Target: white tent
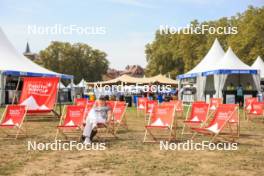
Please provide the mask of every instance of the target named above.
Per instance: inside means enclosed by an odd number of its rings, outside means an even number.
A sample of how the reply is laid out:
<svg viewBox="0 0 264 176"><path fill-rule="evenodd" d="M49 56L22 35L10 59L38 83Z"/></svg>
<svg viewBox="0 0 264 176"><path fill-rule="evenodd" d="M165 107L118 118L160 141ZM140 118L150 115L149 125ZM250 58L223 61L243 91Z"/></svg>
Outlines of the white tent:
<svg viewBox="0 0 264 176"><path fill-rule="evenodd" d="M217 38L216 38L212 46L208 52L202 60L201 60L199 64L198 64L191 70L185 74L177 76L177 77L180 81L179 82L179 89L181 86L181 80L187 78L191 78L196 77L196 85L195 85L197 93L196 95L198 100L203 99L205 86L205 77L202 77L202 72L210 70L215 63L217 63L224 55L225 54L223 49L220 44ZM179 97L181 96L179 90Z"/></svg>
<svg viewBox="0 0 264 176"><path fill-rule="evenodd" d="M0 27L0 91L0 103L3 104L5 103L5 88L6 80L7 76L19 76L17 77L23 76L54 77L60 77L64 79L73 79L73 76L70 75L66 75L54 72L44 68L27 58L17 51L8 39Z"/></svg>
<svg viewBox="0 0 264 176"><path fill-rule="evenodd" d="M87 83L83 78L78 85L77 83L77 87L82 88L86 88L87 87Z"/></svg>
<svg viewBox="0 0 264 176"><path fill-rule="evenodd" d="M68 87L66 88L73 89L71 88L76 88L78 86L76 85L72 82L66 86Z"/></svg>
<svg viewBox="0 0 264 176"><path fill-rule="evenodd" d="M73 77L69 75L65 75L54 72L44 68L31 61L31 60L27 58L17 51L8 39L0 27L0 68L1 74L7 75L22 76L56 76L68 79L72 79Z"/></svg>
<svg viewBox="0 0 264 176"><path fill-rule="evenodd" d="M261 79L264 79L264 63L261 57L259 55L253 64L252 64L251 68L256 69L260 71L260 75Z"/></svg>
<svg viewBox="0 0 264 176"><path fill-rule="evenodd" d="M231 48L230 46L227 51L221 59L216 63L212 65L210 69L213 70L241 70L239 71L248 70L256 70L254 69L253 69L249 66L240 60L235 54Z"/></svg>
<svg viewBox="0 0 264 176"><path fill-rule="evenodd" d="M260 92L260 85L259 74L257 70L252 68L240 60L234 53L230 47L229 47L227 51L223 57L216 63L211 67L211 69L202 73L203 77L211 75L213 75L214 81L214 87L216 92L215 96L218 97L222 97L222 91L224 88L226 84L228 78L229 76L229 82L232 83L237 80L239 81L239 84L245 84L245 81L250 83L255 86L256 90Z"/></svg>
<svg viewBox="0 0 264 176"><path fill-rule="evenodd" d="M178 76L179 79L192 77L196 77L203 72L206 71L210 70L215 63L219 61L224 55L225 53L219 42L217 38L216 38L212 46L208 52L202 60L191 70L185 74L181 75Z"/></svg>
<svg viewBox="0 0 264 176"><path fill-rule="evenodd" d="M63 89L66 88L64 84L61 82L59 82L58 87L59 89Z"/></svg>

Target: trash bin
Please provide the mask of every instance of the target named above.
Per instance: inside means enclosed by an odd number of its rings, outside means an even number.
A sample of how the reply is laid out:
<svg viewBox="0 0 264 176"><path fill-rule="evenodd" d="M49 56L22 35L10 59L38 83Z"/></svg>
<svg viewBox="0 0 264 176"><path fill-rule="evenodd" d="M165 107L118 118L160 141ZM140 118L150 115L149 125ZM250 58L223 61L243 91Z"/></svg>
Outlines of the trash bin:
<svg viewBox="0 0 264 176"><path fill-rule="evenodd" d="M133 99L134 101L133 102L136 108L137 106L137 102L138 96L136 95L135 94Z"/></svg>
<svg viewBox="0 0 264 176"><path fill-rule="evenodd" d="M162 95L158 95L158 102L161 103L163 102L163 98Z"/></svg>

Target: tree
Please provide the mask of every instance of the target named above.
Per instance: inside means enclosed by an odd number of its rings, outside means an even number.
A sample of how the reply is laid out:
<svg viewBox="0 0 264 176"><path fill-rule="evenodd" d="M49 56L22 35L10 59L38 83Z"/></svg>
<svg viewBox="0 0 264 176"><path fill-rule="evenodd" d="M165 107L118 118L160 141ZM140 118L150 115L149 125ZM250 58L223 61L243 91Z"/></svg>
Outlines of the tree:
<svg viewBox="0 0 264 176"><path fill-rule="evenodd" d="M177 75L185 73L192 69L196 65L197 65L206 54L212 45L215 38L219 40L224 49L227 50L228 46L231 46L235 53L247 64L252 64L259 54L262 58L264 55L264 7L256 8L250 6L244 13L233 16L230 18L224 17L214 21L206 21L201 23L196 20L191 21L190 24L193 27L201 27L204 25L208 25L216 28L219 27L237 27L238 33L233 35L229 34L208 34L210 33L202 34L183 34L182 31L174 34L170 33L163 33L159 31L156 32L154 41L146 45L145 53L147 62L146 73L149 77L160 73L165 74L169 73L173 77Z"/></svg>
<svg viewBox="0 0 264 176"><path fill-rule="evenodd" d="M86 44L78 43L73 44L55 41L54 41L45 49L40 52L41 63L44 67L57 72L72 75L74 76L75 83L78 83L83 78L88 81L98 81L102 79L102 75L105 74L108 68L109 64L108 60L106 58L107 54L99 50L93 48Z"/></svg>

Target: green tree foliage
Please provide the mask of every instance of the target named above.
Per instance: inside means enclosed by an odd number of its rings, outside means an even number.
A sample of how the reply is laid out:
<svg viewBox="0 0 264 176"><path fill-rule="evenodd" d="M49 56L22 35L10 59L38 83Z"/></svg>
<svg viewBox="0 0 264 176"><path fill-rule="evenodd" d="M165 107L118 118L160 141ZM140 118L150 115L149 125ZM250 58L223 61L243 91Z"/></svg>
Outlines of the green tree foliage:
<svg viewBox="0 0 264 176"><path fill-rule="evenodd" d="M147 62L146 73L149 77L160 73L163 74L169 74L174 77L179 74L182 74L192 69L206 54L210 48L215 38L219 40L224 49L227 50L228 46L231 46L235 53L247 64L252 64L259 54L263 59L264 57L264 7L258 8L250 6L244 13L228 18L225 17L215 21L207 21L199 23L196 19L189 24L195 27L202 27L202 25L208 25L214 27L237 27L237 34L211 34L207 33L203 34L183 34L182 32L178 33L162 33L158 30L152 43L147 44L145 50Z"/></svg>
<svg viewBox="0 0 264 176"><path fill-rule="evenodd" d="M97 81L102 79L102 75L105 74L108 68L109 64L108 60L106 58L106 53L96 49L94 49L86 44L78 43L74 44L66 43L56 41L51 43L48 47L40 52L41 63L44 67L57 72L67 74L74 75L75 83L78 83L83 78L88 81Z"/></svg>

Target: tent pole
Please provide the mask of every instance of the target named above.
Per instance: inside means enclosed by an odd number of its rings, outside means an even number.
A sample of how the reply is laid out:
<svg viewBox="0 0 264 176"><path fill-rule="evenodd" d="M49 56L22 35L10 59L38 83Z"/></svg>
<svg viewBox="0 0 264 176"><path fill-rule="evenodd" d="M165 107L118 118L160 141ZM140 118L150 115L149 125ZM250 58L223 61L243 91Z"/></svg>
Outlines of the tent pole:
<svg viewBox="0 0 264 176"><path fill-rule="evenodd" d="M181 86L181 79L179 79L178 84L178 99L181 100L181 92L180 94Z"/></svg>
<svg viewBox="0 0 264 176"><path fill-rule="evenodd" d="M3 104L6 104L6 82L7 76L5 74L4 79L4 101L5 103Z"/></svg>
<svg viewBox="0 0 264 176"><path fill-rule="evenodd" d="M0 88L1 89L0 92L1 90L0 95L0 105L4 105L5 103L5 74L4 76L3 72L0 71L0 75L1 73L0 78L0 85L1 83Z"/></svg>
<svg viewBox="0 0 264 176"><path fill-rule="evenodd" d="M219 91L217 93L217 98L220 98L220 91L221 91L223 90L219 90L220 84L220 79L218 77L218 89ZM219 76L220 78L220 75ZM223 98L223 97L222 96L222 98Z"/></svg>
<svg viewBox="0 0 264 176"><path fill-rule="evenodd" d="M21 79L21 77L19 75L18 82L16 88L14 98L13 96L12 104L14 104L16 96L17 96L19 86Z"/></svg>
<svg viewBox="0 0 264 176"><path fill-rule="evenodd" d="M241 83L241 76L239 72L239 86Z"/></svg>
<svg viewBox="0 0 264 176"><path fill-rule="evenodd" d="M61 117L62 113L61 103L60 92L60 87L61 77L59 80L59 86L58 93L58 97L59 101L58 99L59 103L59 114Z"/></svg>
<svg viewBox="0 0 264 176"><path fill-rule="evenodd" d="M75 89L74 91L75 88L73 86L74 82L72 78L71 81L70 85L71 89L71 98L72 102L74 102L75 96Z"/></svg>

